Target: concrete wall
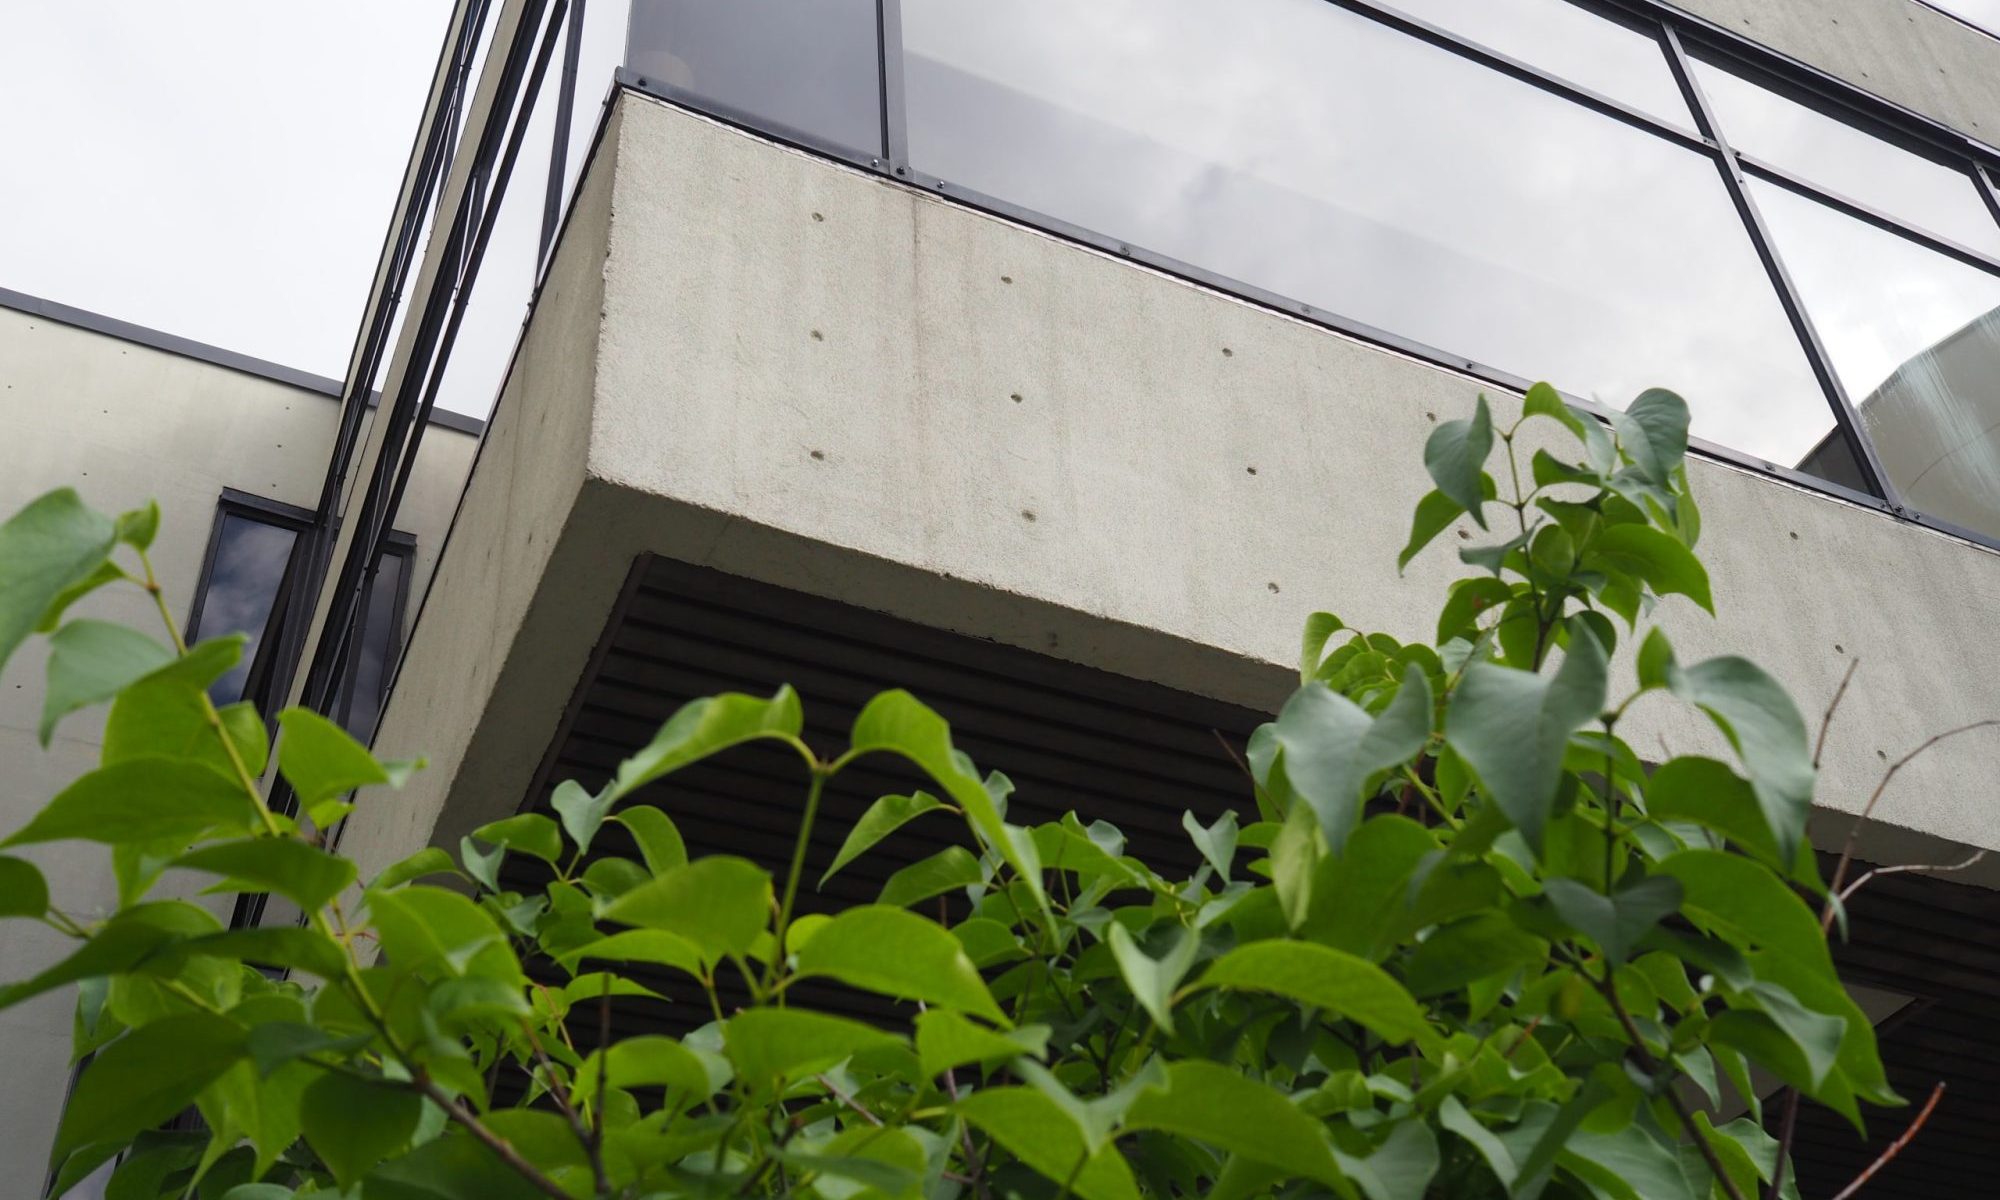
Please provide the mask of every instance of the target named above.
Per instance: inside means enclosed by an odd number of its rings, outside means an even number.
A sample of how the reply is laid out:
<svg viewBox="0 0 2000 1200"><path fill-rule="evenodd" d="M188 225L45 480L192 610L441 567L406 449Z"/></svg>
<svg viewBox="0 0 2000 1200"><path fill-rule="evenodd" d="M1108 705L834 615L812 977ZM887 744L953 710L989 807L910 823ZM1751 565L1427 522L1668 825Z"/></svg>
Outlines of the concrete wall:
<svg viewBox="0 0 2000 1200"><path fill-rule="evenodd" d="M165 515L152 555L172 611L184 617L196 588L220 493L225 486L307 508L318 499L337 414L335 401L322 393L8 309L0 308L0 512L8 515L49 488L71 484L96 508L114 513L156 497ZM0 676L0 828L15 829L58 790L96 765L103 709L69 717L46 753L36 742L46 662L40 640L25 646ZM33 1174L46 1152L66 1084L72 994L67 990L0 1013L0 1057L11 1084L0 1092L0 1162ZM433 429L420 486L413 486L404 526L419 537L419 585L435 557L477 439L457 430ZM106 847L59 842L17 852L43 866L57 906L81 918L100 917L116 903ZM26 977L68 951L69 942L39 924L0 921L0 980ZM77 614L126 621L165 638L152 604L136 589L110 589L78 606Z"/></svg>
<svg viewBox="0 0 2000 1200"><path fill-rule="evenodd" d="M517 385L510 387L391 712L388 753L430 752L437 770L356 819L349 847L377 866L429 839L443 844L519 802L634 555L648 550L1175 686L1269 706L1287 692L1300 621L1316 607L1405 638L1425 637L1445 583L1461 574L1447 537L1400 579L1392 566L1425 479L1420 451L1435 422L1468 412L1478 387L1467 379L629 94L560 254L562 283L535 314ZM1686 658L1747 651L1774 668L1816 714L1853 655L1863 664L1827 752L1822 842L1864 801L1886 758L1951 725L2000 713L2000 682L1982 648L2000 583L2000 556L1789 485L1704 461L1694 466L1720 620L1672 599L1659 612ZM2000 766L2000 739L1965 742L1908 770L1884 802L1868 852L1904 861L1949 852L1948 842L2000 847L1985 780ZM1702 718L1649 700L1625 728L1642 750L1718 748Z"/></svg>

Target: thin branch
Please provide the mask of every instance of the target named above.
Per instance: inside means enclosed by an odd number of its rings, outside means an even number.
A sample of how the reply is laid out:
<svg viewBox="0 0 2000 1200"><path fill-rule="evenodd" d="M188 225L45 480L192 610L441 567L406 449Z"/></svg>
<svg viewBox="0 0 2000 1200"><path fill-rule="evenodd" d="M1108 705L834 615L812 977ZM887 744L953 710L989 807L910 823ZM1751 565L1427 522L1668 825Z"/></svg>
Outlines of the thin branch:
<svg viewBox="0 0 2000 1200"><path fill-rule="evenodd" d="M1784 1107L1781 1120L1770 1192L1770 1200L1780 1200L1790 1162L1790 1153L1794 1135L1801 1094L1796 1087L1787 1087L1784 1094Z"/></svg>
<svg viewBox="0 0 2000 1200"><path fill-rule="evenodd" d="M569 1125L581 1148L595 1159L593 1153L593 1136L584 1123L558 1073L556 1066L542 1048L529 1022L523 1020L520 1024L534 1055L547 1074L549 1093ZM593 1161L599 1195L608 1194L608 1180L604 1174L601 1162ZM598 1064L600 1081L608 1069L608 1046L603 1051L605 1058ZM601 1111L597 1120L602 1123Z"/></svg>
<svg viewBox="0 0 2000 1200"><path fill-rule="evenodd" d="M1926 1122L1937 1105L1946 1089L1946 1084L1941 1080L1934 1088L1927 1102L1907 1130L1897 1139L1871 1164L1845 1188L1834 1196L1832 1200L1849 1200L1884 1166L1898 1155L1916 1135Z"/></svg>
<svg viewBox="0 0 2000 1200"><path fill-rule="evenodd" d="M1814 749L1813 764L1815 771L1819 768L1823 751L1832 721L1846 693L1859 664L1858 656L1850 659L1848 666L1824 713Z"/></svg>
<svg viewBox="0 0 2000 1200"><path fill-rule="evenodd" d="M976 1152L969 1124L959 1117L958 1122L961 1133L962 1150L978 1200L993 1200L985 1179L983 1158ZM959 1099L954 1070L948 1069L943 1074L946 1092L955 1105Z"/></svg>
<svg viewBox="0 0 2000 1200"><path fill-rule="evenodd" d="M609 1070L609 1051L611 1047L611 975L606 973L603 980L599 1005L598 1052L601 1056L592 1110L593 1124L588 1148L596 1184L601 1194L608 1196L610 1192L609 1181L603 1157L603 1136L606 1124L605 1102Z"/></svg>
<svg viewBox="0 0 2000 1200"><path fill-rule="evenodd" d="M1983 860L1989 852L1982 847L1965 859L1951 864L1909 864L1874 868L1837 894L1843 904L1876 876L1911 872L1949 873L1969 869Z"/></svg>
<svg viewBox="0 0 2000 1200"><path fill-rule="evenodd" d="M445 1091L425 1074L418 1071L412 1081L419 1090L441 1108L449 1118L462 1126L506 1165L532 1186L554 1200L577 1200L519 1154L511 1144L487 1127L458 1100Z"/></svg>
<svg viewBox="0 0 2000 1200"><path fill-rule="evenodd" d="M879 1127L883 1125L882 1120L839 1087L833 1080L824 1073L815 1074L815 1079L844 1105L861 1116L872 1125Z"/></svg>
<svg viewBox="0 0 2000 1200"><path fill-rule="evenodd" d="M1692 1115L1685 1101L1674 1087L1666 1085L1661 1090L1683 1124L1693 1135L1693 1140L1716 1180L1720 1183L1730 1200L1747 1200L1725 1169L1715 1149L1695 1126ZM1595 981L1621 1023L1641 1068L1651 1075L1657 1076L1663 1065L1653 1057L1637 1027L1618 995L1613 980L1611 963L1605 963L1605 978L1601 981Z"/></svg>
<svg viewBox="0 0 2000 1200"><path fill-rule="evenodd" d="M1932 736L1895 762L1887 769L1850 829L1837 865L1829 884L1829 899L1822 912L1822 928L1830 928L1834 907L1834 895L1841 892L1851 865L1856 844L1861 830L1871 817L1874 808L1898 772L1914 760L1941 742L1962 734L1990 727L2000 727L2000 720L1988 719L1961 726Z"/></svg>

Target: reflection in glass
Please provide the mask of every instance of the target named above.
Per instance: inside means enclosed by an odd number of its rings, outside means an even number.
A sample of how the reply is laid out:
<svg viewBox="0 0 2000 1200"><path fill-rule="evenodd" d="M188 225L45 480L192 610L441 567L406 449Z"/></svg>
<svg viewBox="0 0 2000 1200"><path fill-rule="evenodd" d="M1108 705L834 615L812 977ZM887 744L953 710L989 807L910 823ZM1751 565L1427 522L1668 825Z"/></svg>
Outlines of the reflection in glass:
<svg viewBox="0 0 2000 1200"><path fill-rule="evenodd" d="M362 632L347 682L334 702L334 711L347 731L365 744L372 740L401 643L400 616L409 556L386 551L380 559L360 620Z"/></svg>
<svg viewBox="0 0 2000 1200"><path fill-rule="evenodd" d="M1845 197L1893 215L1930 232L1986 252L2000 254L2000 231L1966 171L1935 162L1781 95L1714 63L1693 59L1694 74L1715 113L1724 139L1736 150L1790 171Z"/></svg>
<svg viewBox="0 0 2000 1200"><path fill-rule="evenodd" d="M261 677L267 643L292 564L297 532L293 528L271 524L233 511L223 512L194 634L194 641L243 632L247 638L241 660L209 687L209 695L218 706L243 700L254 669Z"/></svg>
<svg viewBox="0 0 2000 1200"><path fill-rule="evenodd" d="M1595 92L1693 132L1694 124L1657 39L1562 0L1389 0L1394 8Z"/></svg>
<svg viewBox="0 0 2000 1200"><path fill-rule="evenodd" d="M869 154L881 154L879 47L874 0L633 0L626 63L635 72L764 121L773 122Z"/></svg>
<svg viewBox="0 0 2000 1200"><path fill-rule="evenodd" d="M1914 508L1971 529L2000 536L2000 318L2000 279L1773 186L1753 182L1753 195L1890 479Z"/></svg>
<svg viewBox="0 0 2000 1200"><path fill-rule="evenodd" d="M1775 462L1799 462L1832 428L1832 417L1710 160L1319 0L1104 0L1079 7L1046 0L979 6L951 0L905 0L904 33L912 163L944 179L1463 356L1618 406L1649 385L1675 387L1691 401L1695 435Z"/></svg>

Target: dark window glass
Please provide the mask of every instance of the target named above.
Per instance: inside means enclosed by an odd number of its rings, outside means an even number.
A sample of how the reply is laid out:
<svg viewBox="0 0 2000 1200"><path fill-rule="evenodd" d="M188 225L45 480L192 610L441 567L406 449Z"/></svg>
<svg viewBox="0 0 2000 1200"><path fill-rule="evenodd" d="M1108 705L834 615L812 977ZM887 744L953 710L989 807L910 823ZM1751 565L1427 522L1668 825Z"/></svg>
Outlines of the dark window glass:
<svg viewBox="0 0 2000 1200"><path fill-rule="evenodd" d="M298 538L298 528L235 509L224 509L215 533L208 576L203 582L193 634L195 641L241 632L247 637L242 660L210 686L210 696L220 706L248 698L268 704L268 697L260 694L268 678L275 647L275 618L282 610L293 566Z"/></svg>
<svg viewBox="0 0 2000 1200"><path fill-rule="evenodd" d="M879 44L874 0L634 0L626 64L642 77L662 82L750 118L797 130L873 156L881 153Z"/></svg>
<svg viewBox="0 0 2000 1200"><path fill-rule="evenodd" d="M1391 0L1396 9L1691 132L1695 125L1656 38L1561 0Z"/></svg>
<svg viewBox="0 0 2000 1200"><path fill-rule="evenodd" d="M979 6L954 0L904 0L912 162L945 179L1523 377L1543 379L1615 407L1650 385L1673 387L1690 400L1696 435L1777 463L1802 461L1833 427L1832 416L1711 160L1320 0L1100 0L1084 6L1037 0Z"/></svg>
<svg viewBox="0 0 2000 1200"><path fill-rule="evenodd" d="M408 571L409 555L391 550L381 556L359 620L362 633L352 657L346 683L335 703L335 711L346 730L365 744L373 738L401 644L401 626Z"/></svg>
<svg viewBox="0 0 2000 1200"><path fill-rule="evenodd" d="M1762 86L1722 65L1695 59L1694 73L1714 112L1724 138L1736 151L1764 160L1849 199L1890 214L1937 235L1989 253L2000 254L2000 232L1967 171L1919 155L1857 127Z"/></svg>
<svg viewBox="0 0 2000 1200"><path fill-rule="evenodd" d="M1752 182L1753 195L1890 479L1916 509L1974 530L2000 537L2000 300L2000 279L1772 185Z"/></svg>

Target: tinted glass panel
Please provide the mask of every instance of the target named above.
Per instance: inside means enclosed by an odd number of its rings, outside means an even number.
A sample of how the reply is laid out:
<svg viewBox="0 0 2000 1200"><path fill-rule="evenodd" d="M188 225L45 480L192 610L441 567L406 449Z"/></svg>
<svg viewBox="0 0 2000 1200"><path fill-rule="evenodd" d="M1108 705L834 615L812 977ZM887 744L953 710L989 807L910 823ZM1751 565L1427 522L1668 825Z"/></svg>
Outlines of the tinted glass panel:
<svg viewBox="0 0 2000 1200"><path fill-rule="evenodd" d="M661 81L742 114L816 136L868 154L881 154L879 48L874 0L634 0L626 65L646 78Z"/></svg>
<svg viewBox="0 0 2000 1200"><path fill-rule="evenodd" d="M904 17L912 160L922 171L1527 378L1542 378L1615 406L1652 384L1677 388L1691 401L1696 435L1781 463L1799 462L1833 426L1827 407L1710 160L1319 0L1106 0L1075 6L1048 0L992 5L905 0Z"/></svg>
<svg viewBox="0 0 2000 1200"><path fill-rule="evenodd" d="M1979 531L2000 536L2000 321L2000 280L1776 187L1752 182L1755 198L1890 478L1917 509Z"/></svg>
<svg viewBox="0 0 2000 1200"><path fill-rule="evenodd" d="M352 670L352 700L337 700L334 709L351 735L365 743L371 740L377 726L389 679L401 646L400 614L408 562L407 556L390 552L381 557L365 609L359 653Z"/></svg>
<svg viewBox="0 0 2000 1200"><path fill-rule="evenodd" d="M296 531L235 512L224 511L194 635L197 641L239 632L248 636L241 661L209 687L210 695L218 705L245 699L245 688L271 625L277 600L290 567L297 536Z"/></svg>
<svg viewBox="0 0 2000 1200"><path fill-rule="evenodd" d="M1724 137L1735 150L1766 160L1848 198L1896 216L1936 234L1990 253L2000 253L2000 232L1967 172L1925 158L1763 87L1719 65L1697 60L1693 64L1697 79L1714 110Z"/></svg>
<svg viewBox="0 0 2000 1200"><path fill-rule="evenodd" d="M1665 59L1663 49L1654 38L1561 0L1391 0L1393 7L1593 91L1692 131L1694 124Z"/></svg>

